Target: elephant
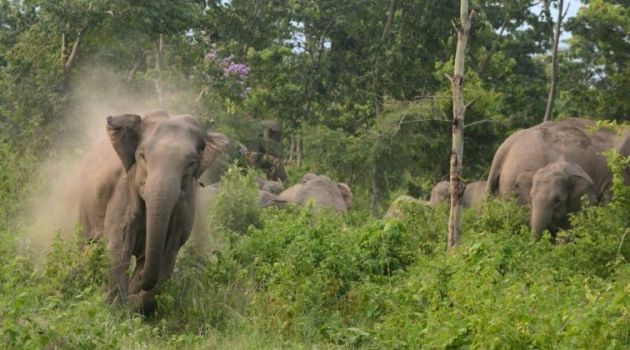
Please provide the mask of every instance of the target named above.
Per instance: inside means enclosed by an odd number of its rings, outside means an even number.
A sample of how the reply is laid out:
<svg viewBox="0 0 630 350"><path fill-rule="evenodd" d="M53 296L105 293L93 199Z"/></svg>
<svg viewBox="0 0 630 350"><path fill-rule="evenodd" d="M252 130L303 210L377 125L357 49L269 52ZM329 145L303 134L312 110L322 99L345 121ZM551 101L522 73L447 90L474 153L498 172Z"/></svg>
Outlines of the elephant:
<svg viewBox="0 0 630 350"><path fill-rule="evenodd" d="M232 162L241 159L243 164L245 163L244 159L248 151L246 147L240 143L230 139L224 150L217 160L212 163L200 177L199 181L205 185L211 185L219 182L221 178L227 171Z"/></svg>
<svg viewBox="0 0 630 350"><path fill-rule="evenodd" d="M581 210L581 200L585 195L591 205L595 203L596 195L593 181L587 173L578 165L567 161L562 158L556 162L551 163L536 171L532 178L532 187L530 192L531 200L531 210L530 225L537 240L541 237L543 231L549 228L553 235L560 228L568 228L567 214Z"/></svg>
<svg viewBox="0 0 630 350"><path fill-rule="evenodd" d="M466 184L462 200L462 204L464 208L479 207L485 198L486 190L486 181L475 181ZM430 198L429 204L434 207L440 203L446 203L450 206L450 182L446 181L440 181L433 187Z"/></svg>
<svg viewBox="0 0 630 350"><path fill-rule="evenodd" d="M312 200L316 208L321 208L325 207L335 209L341 213L345 213L352 208L352 204L353 196L350 188L347 184L334 182L328 177L324 175L318 175L310 173L304 175L301 182L288 188L278 195L278 199L284 202L305 205L308 201Z"/></svg>
<svg viewBox="0 0 630 350"><path fill-rule="evenodd" d="M424 200L414 198L408 195L401 195L394 200L388 209L386 213L383 218L386 219L399 217L404 216L400 206L405 205L402 203L410 203L414 205L421 205L429 207L430 203Z"/></svg>
<svg viewBox="0 0 630 350"><path fill-rule="evenodd" d="M273 181L286 181L288 177L284 168L284 166L281 160L273 155L259 152L248 151L245 155L246 160L248 165L264 170L267 179Z"/></svg>
<svg viewBox="0 0 630 350"><path fill-rule="evenodd" d="M468 208L479 208L483 202L486 196L487 181L473 181L465 185L465 189L462 200L463 207Z"/></svg>
<svg viewBox="0 0 630 350"><path fill-rule="evenodd" d="M259 186L259 189L263 191L269 192L276 195L280 194L281 192L285 190L285 188L282 182L280 181L276 181L264 180L258 177L257 176L256 180Z"/></svg>
<svg viewBox="0 0 630 350"><path fill-rule="evenodd" d="M450 183L447 181L439 181L432 189L430 197L429 202L431 206L436 206L440 203L450 203Z"/></svg>
<svg viewBox="0 0 630 350"><path fill-rule="evenodd" d="M286 201L285 200L281 200L276 194L263 190L259 190L258 193L259 201L259 205L264 208L268 207L283 208L286 203Z"/></svg>
<svg viewBox="0 0 630 350"><path fill-rule="evenodd" d="M173 273L177 253L190 236L196 209L197 178L217 158L228 143L224 134L211 132L204 134L198 122L190 115L170 116L162 109L150 113L143 118L133 113L107 117L106 128L109 141L103 140L87 153L83 161L82 181L80 185L79 218L85 237L91 241L105 237L112 265L108 272L109 284L108 297L111 302L128 302L133 310L147 315L153 313L157 307L155 296L159 288ZM135 256L135 268L130 277L128 271L132 256Z"/></svg>
<svg viewBox="0 0 630 350"><path fill-rule="evenodd" d="M626 130L619 132L607 127L600 127L592 120L577 118L545 122L524 130L517 131L506 139L495 153L488 178L487 185L487 194L501 198L516 197L518 204L532 206L532 183L534 174L539 170L562 159L582 169L590 178L593 184L595 203L604 202L612 182L612 176L605 157L600 153L607 150L616 150L624 156L630 155L630 132ZM626 169L624 175L626 183L630 183L630 172ZM534 232L535 238L539 238L539 233Z"/></svg>
<svg viewBox="0 0 630 350"><path fill-rule="evenodd" d="M213 184L220 181L221 176L223 176L232 162L237 159L242 162L242 166L246 165L263 170L268 180L272 180L287 181L287 175L281 160L282 156L282 140L283 134L281 126L277 121L269 120L265 120L258 122L249 119L249 124L253 126L252 133L243 136L250 142L247 142L247 146L234 140L230 140L225 150L218 160L211 165L202 176L200 180L203 184ZM243 124L242 128L248 129Z"/></svg>

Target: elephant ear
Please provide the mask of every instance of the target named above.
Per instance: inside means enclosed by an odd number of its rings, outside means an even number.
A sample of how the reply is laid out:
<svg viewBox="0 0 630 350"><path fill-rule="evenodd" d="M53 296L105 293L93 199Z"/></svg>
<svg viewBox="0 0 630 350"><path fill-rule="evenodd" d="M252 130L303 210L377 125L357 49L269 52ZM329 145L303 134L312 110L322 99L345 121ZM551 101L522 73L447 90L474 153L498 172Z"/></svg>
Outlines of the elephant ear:
<svg viewBox="0 0 630 350"><path fill-rule="evenodd" d="M350 188L347 184L343 183L337 183L337 186L339 190L346 205L346 209L349 210L352 208L353 195Z"/></svg>
<svg viewBox="0 0 630 350"><path fill-rule="evenodd" d="M230 141L228 137L222 133L214 132L208 132L205 139L205 144L204 148L201 153L199 167L195 175L198 179L204 171L217 159L224 150Z"/></svg>
<svg viewBox="0 0 630 350"><path fill-rule="evenodd" d="M140 128L142 119L139 115L129 114L123 114L125 115L113 116L109 116L107 119L107 133L114 149L121 161L126 171L128 171L135 162L135 154L140 138Z"/></svg>
<svg viewBox="0 0 630 350"><path fill-rule="evenodd" d="M591 178L578 164L568 163L566 170L568 176L570 180L570 188L569 192L570 198L572 203L579 203L582 196L585 194L587 195L590 203L595 203L594 184Z"/></svg>

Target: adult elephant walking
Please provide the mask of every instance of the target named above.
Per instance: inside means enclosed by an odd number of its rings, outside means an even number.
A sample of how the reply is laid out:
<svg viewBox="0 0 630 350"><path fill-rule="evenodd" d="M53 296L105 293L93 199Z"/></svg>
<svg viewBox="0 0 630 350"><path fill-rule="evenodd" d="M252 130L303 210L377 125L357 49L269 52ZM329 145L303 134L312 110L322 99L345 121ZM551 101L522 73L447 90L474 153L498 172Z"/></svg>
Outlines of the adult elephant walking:
<svg viewBox="0 0 630 350"><path fill-rule="evenodd" d="M547 122L515 133L506 139L494 156L487 183L487 192L492 195L503 198L515 195L520 204L530 205L532 210L530 222L537 240L545 228L556 229L562 221L566 221L566 214L579 209L580 196L587 195L596 202L601 201L611 185L612 175L602 151L614 149L626 156L630 154L630 132L619 133L609 128L597 126L594 121L586 119L567 119L567 120ZM532 189L534 179L536 183L535 190ZM551 168L545 167L557 163ZM626 172L626 181L630 178Z"/></svg>
<svg viewBox="0 0 630 350"><path fill-rule="evenodd" d="M196 120L189 115L170 117L165 111L156 111L142 118L138 115L128 114L107 118L107 131L110 141L104 140L88 153L84 161L79 208L80 220L88 240L106 237L111 260L109 295L112 301L120 301L127 298L135 309L146 314L154 312L156 288L172 274L178 251L188 238L194 221L197 178L218 156L229 140L222 134L215 133L204 134ZM136 265L130 279L128 272L131 256L136 257Z"/></svg>

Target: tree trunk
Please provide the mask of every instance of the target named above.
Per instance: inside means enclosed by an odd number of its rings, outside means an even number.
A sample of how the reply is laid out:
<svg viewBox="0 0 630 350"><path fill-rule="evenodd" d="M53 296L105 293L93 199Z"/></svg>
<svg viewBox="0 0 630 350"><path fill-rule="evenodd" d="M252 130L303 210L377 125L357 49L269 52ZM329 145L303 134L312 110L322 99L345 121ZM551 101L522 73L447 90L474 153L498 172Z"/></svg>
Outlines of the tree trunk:
<svg viewBox="0 0 630 350"><path fill-rule="evenodd" d="M545 114L543 120L548 121L552 119L555 98L557 93L558 55L559 40L561 29L561 25L563 18L563 0L559 0L558 7L558 13L555 31L552 32L552 61L551 82ZM550 11L546 2L546 12L548 17L550 15ZM551 21L549 17L549 22Z"/></svg>
<svg viewBox="0 0 630 350"><path fill-rule="evenodd" d="M461 26L458 31L458 38L454 66L454 76L450 78L452 90L453 106L452 143L452 147L450 165L450 181L451 201L449 221L448 244L448 249L451 250L459 244L461 232L462 200L464 185L461 179L463 160L463 136L465 121L465 113L467 107L464 102L463 91L464 64L465 52L470 31L472 20L475 14L474 10L469 13L469 9L468 0L461 0L460 5L460 10Z"/></svg>
<svg viewBox="0 0 630 350"><path fill-rule="evenodd" d="M132 82L133 78L134 78L135 74L140 67L144 59L144 54L140 51L137 55L136 60L134 64L127 77L127 82Z"/></svg>
<svg viewBox="0 0 630 350"><path fill-rule="evenodd" d="M300 135L296 136L296 154L297 166L298 168L301 167L301 164L303 156L302 149L302 141Z"/></svg>
<svg viewBox="0 0 630 350"><path fill-rule="evenodd" d="M156 65L155 67L157 75L155 80L155 84L158 101L158 105L163 108L163 95L161 75L162 59L163 55L164 35L160 34L157 42L156 43Z"/></svg>
<svg viewBox="0 0 630 350"><path fill-rule="evenodd" d="M375 161L372 167L372 176L371 183L372 191L371 212L372 216L378 217L380 213L380 204L382 200L382 188L380 178L381 180L381 175L379 171L377 162Z"/></svg>

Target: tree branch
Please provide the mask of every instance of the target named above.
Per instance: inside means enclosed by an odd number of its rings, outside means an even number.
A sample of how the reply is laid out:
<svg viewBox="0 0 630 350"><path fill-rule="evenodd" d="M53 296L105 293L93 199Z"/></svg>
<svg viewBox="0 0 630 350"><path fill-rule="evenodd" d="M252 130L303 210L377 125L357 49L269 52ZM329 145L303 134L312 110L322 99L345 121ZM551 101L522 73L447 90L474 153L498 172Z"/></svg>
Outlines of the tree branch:
<svg viewBox="0 0 630 350"><path fill-rule="evenodd" d="M388 13L387 21L383 30L379 43L382 44L387 36L391 27L396 9L396 0L390 0L390 3Z"/></svg>
<svg viewBox="0 0 630 350"><path fill-rule="evenodd" d="M140 53L137 57L135 62L127 77L127 82L131 82L132 81L135 74L139 68L142 63L142 61L144 58L144 54Z"/></svg>
<svg viewBox="0 0 630 350"><path fill-rule="evenodd" d="M79 46L83 35L87 29L89 25L89 18L92 12L92 1L88 5L88 10L86 23L77 33L77 37L73 43L72 48L70 54L63 67L64 71L68 71L73 65L75 61ZM64 53L65 51L65 32L64 34Z"/></svg>
<svg viewBox="0 0 630 350"><path fill-rule="evenodd" d="M155 68L157 72L157 76L155 80L155 84L158 101L158 105L163 108L163 94L161 76L162 58L163 52L164 38L164 34L160 33L158 40L156 43L156 57Z"/></svg>

